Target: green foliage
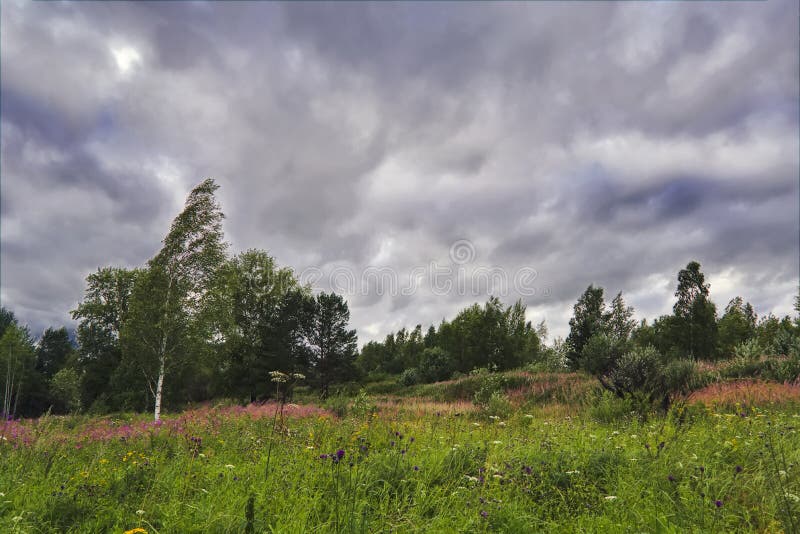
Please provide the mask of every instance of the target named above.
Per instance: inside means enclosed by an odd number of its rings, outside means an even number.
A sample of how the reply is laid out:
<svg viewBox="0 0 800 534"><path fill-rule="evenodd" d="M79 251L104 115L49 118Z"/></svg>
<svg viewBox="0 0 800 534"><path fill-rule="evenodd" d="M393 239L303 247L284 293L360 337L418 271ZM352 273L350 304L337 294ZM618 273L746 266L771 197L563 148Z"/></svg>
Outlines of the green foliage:
<svg viewBox="0 0 800 534"><path fill-rule="evenodd" d="M409 332L404 328L388 335L382 343L370 342L363 347L358 360L360 369L367 373L378 371L398 374L412 366L420 370L422 380L427 382L447 379L456 371L465 373L476 367L494 365L501 369L512 369L537 360L540 349L540 339L535 329L525 317L526 307L520 300L507 308L497 298L493 297L482 306L475 304L463 310L450 322L442 321L438 330L431 325L423 337L421 324Z"/></svg>
<svg viewBox="0 0 800 534"><path fill-rule="evenodd" d="M486 408L489 404L495 394L502 394L506 387L508 382L507 377L501 373L497 373L495 368L481 368L472 371L471 375L477 379L477 386L473 396L473 402L480 407Z"/></svg>
<svg viewBox="0 0 800 534"><path fill-rule="evenodd" d="M508 418L514 410L514 408L507 396L500 391L494 391L489 397L487 402L482 406L486 414L490 416L504 418Z"/></svg>
<svg viewBox="0 0 800 534"><path fill-rule="evenodd" d="M73 413L78 411L81 407L81 389L80 378L77 372L72 368L63 368L53 375L50 384L50 391L55 403L54 410L59 413Z"/></svg>
<svg viewBox="0 0 800 534"><path fill-rule="evenodd" d="M307 347L314 382L318 385L323 396L327 395L330 384L350 380L356 376L355 361L357 350L357 338L355 330L348 328L350 316L349 308L344 298L333 293L320 293L313 302L311 316L305 331L305 343Z"/></svg>
<svg viewBox="0 0 800 534"><path fill-rule="evenodd" d="M675 326L670 333L672 338L672 345L682 351L684 355L696 359L711 359L716 355L717 333L716 307L709 299L709 284L705 283L705 279L698 262L692 261L678 275L678 286L675 294L677 301L673 308L676 321Z"/></svg>
<svg viewBox="0 0 800 534"><path fill-rule="evenodd" d="M764 351L757 339L752 339L748 340L742 341L733 348L732 354L737 358L752 361L756 360L764 354Z"/></svg>
<svg viewBox="0 0 800 534"><path fill-rule="evenodd" d="M455 363L453 359L449 354L439 347L424 348L420 358L419 371L421 380L425 382L435 382L449 379L455 368Z"/></svg>
<svg viewBox="0 0 800 534"><path fill-rule="evenodd" d="M49 328L45 330L40 340L36 349L36 368L43 376L49 379L61 369L66 364L73 354L74 348L65 327L58 329Z"/></svg>
<svg viewBox="0 0 800 534"><path fill-rule="evenodd" d="M565 341L568 347L567 359L571 368L575 369L579 367L584 346L595 334L599 334L604 330L606 313L602 287L595 287L591 284L578 300L574 307L573 317L569 320L570 332Z"/></svg>
<svg viewBox="0 0 800 534"><path fill-rule="evenodd" d="M420 378L418 370L415 368L408 368L403 371L400 375L398 379L398 383L406 387L415 385L420 383Z"/></svg>
<svg viewBox="0 0 800 534"><path fill-rule="evenodd" d="M740 296L731 300L727 306L724 314L718 324L718 343L719 347L718 351L721 357L727 357L732 355L736 346L749 340L755 335L757 317L752 307L749 303L745 304Z"/></svg>

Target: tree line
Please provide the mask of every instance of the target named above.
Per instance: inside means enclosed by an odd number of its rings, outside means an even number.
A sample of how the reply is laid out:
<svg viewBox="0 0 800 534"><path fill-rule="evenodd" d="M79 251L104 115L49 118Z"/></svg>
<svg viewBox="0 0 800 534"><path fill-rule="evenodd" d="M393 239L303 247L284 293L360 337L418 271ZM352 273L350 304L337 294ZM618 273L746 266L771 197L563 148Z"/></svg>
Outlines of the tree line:
<svg viewBox="0 0 800 534"><path fill-rule="evenodd" d="M393 376L403 385L444 380L479 369L583 370L596 376L604 388L620 396L641 393L666 403L671 394L684 388L696 361L768 354L800 356L800 318L758 317L751 304L736 296L719 315L699 263L692 261L678 273L673 313L638 323L620 291L607 306L602 286L589 285L574 305L568 337L548 343L545 321L532 325L522 300L507 306L496 298L463 309L449 322L390 333L383 341L371 341L358 350L356 332L350 328L348 303L339 294L314 294L286 267L280 267L266 251L252 249L230 257L222 230L224 216L214 195L219 186L207 179L192 190L181 213L174 219L160 251L140 268L102 267L87 277L84 298L71 313L78 325L75 345L65 328L46 330L37 344L11 311L0 307L0 370L5 373L2 414L6 417L35 416L49 410L61 413L83 410L94 413L152 410L157 420L162 409L222 397L251 401L265 399L272 393L270 371L304 377L306 384L327 396L331 385L356 380L378 380ZM795 306L800 316L800 294Z"/></svg>
<svg viewBox="0 0 800 534"><path fill-rule="evenodd" d="M224 396L252 400L268 396L271 370L305 376L307 383L326 394L330 384L352 378L357 350L356 331L349 328L349 308L340 295L322 293L315 295L298 281L291 269L279 267L265 251L251 250L229 257L221 226L224 216L213 194L219 186L207 179L190 192L183 211L175 218L159 252L141 268L102 267L88 277L84 298L71 313L77 322L77 347L72 346L65 329L46 331L37 347L26 329L19 326L10 311L3 309L3 329L0 347L6 374L3 415L37 415L49 408L64 412L82 407L95 413L124 410L151 411L158 420L162 409Z"/></svg>

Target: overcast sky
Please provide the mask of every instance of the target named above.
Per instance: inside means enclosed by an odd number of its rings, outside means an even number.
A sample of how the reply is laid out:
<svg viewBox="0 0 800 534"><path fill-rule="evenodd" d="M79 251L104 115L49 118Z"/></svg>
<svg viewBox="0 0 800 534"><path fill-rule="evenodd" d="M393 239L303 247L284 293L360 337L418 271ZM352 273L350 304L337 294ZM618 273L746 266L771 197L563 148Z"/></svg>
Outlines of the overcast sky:
<svg viewBox="0 0 800 534"><path fill-rule="evenodd" d="M678 270L694 259L701 263L719 310L736 294L752 302L758 313L790 314L798 282L798 79L798 2L723 2L326 4L159 2L10 2L1 3L1 300L38 336L46 325L74 327L68 313L83 296L85 277L100 266L140 266L155 253L191 187L207 176L217 180L231 252L262 247L321 290L335 286L345 293L362 343L405 325L435 323L493 292L509 303L522 296L534 323L545 318L553 335L565 335L573 303L590 282L604 286L609 297L621 289L642 318L671 311Z"/></svg>

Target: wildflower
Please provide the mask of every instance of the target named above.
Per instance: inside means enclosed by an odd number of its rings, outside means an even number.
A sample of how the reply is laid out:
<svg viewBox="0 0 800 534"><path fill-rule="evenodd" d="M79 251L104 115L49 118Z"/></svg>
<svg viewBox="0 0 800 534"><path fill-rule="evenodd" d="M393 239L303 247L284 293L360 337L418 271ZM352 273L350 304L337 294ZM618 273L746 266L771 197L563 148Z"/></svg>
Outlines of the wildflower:
<svg viewBox="0 0 800 534"><path fill-rule="evenodd" d="M234 469L235 467L235 466L231 464L227 464L224 466L228 469Z"/></svg>
<svg viewBox="0 0 800 534"><path fill-rule="evenodd" d="M617 496L611 495L603 497L605 500L610 501L617 499Z"/></svg>
<svg viewBox="0 0 800 534"><path fill-rule="evenodd" d="M742 466L738 465L735 468L735 473L738 474L742 472L743 470Z"/></svg>
<svg viewBox="0 0 800 534"><path fill-rule="evenodd" d="M288 382L289 376L279 371L271 371L269 373L272 382L277 383L283 383Z"/></svg>
<svg viewBox="0 0 800 534"><path fill-rule="evenodd" d="M343 449L339 449L336 453L337 460L341 460L345 455L345 451Z"/></svg>
<svg viewBox="0 0 800 534"><path fill-rule="evenodd" d="M491 442L496 445L502 444L502 441L496 440Z"/></svg>
<svg viewBox="0 0 800 534"><path fill-rule="evenodd" d="M147 534L146 530L140 527L136 527L136 528L129 530L125 531L124 534Z"/></svg>
<svg viewBox="0 0 800 534"><path fill-rule="evenodd" d="M420 467L415 465L413 468L414 471L419 471L420 468L418 468Z"/></svg>
<svg viewBox="0 0 800 534"><path fill-rule="evenodd" d="M501 420L498 424L499 426L504 427L506 426L506 423L502 421Z"/></svg>
<svg viewBox="0 0 800 534"><path fill-rule="evenodd" d="M675 477L671 474L668 475L668 479L670 482L674 482L676 481Z"/></svg>
<svg viewBox="0 0 800 534"><path fill-rule="evenodd" d="M524 417L527 418L534 418L534 416L530 414L525 414Z"/></svg>
<svg viewBox="0 0 800 534"><path fill-rule="evenodd" d="M723 502L720 500L716 500L715 503L715 505L717 508L721 508L723 506Z"/></svg>
<svg viewBox="0 0 800 534"><path fill-rule="evenodd" d="M488 517L488 513L484 510L483 509L480 513L481 517L486 518Z"/></svg>
<svg viewBox="0 0 800 534"><path fill-rule="evenodd" d="M144 515L145 513L145 511L140 509L136 511L136 514L139 515Z"/></svg>
<svg viewBox="0 0 800 534"><path fill-rule="evenodd" d="M319 458L324 460L328 458L328 454L321 454L319 457Z"/></svg>
<svg viewBox="0 0 800 534"><path fill-rule="evenodd" d="M489 419L494 420L498 420L500 419L499 416L491 415L490 414Z"/></svg>

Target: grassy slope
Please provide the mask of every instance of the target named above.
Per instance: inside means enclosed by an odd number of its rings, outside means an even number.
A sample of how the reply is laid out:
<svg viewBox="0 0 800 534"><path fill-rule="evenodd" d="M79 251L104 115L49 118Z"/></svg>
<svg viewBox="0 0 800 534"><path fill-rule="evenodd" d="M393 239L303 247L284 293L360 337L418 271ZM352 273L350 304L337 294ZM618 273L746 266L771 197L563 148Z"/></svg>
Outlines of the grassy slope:
<svg viewBox="0 0 800 534"><path fill-rule="evenodd" d="M464 396L467 386L455 383L423 386L398 402L386 397L378 414L363 413L339 419L314 407L288 406L283 423L272 434L274 406L194 410L171 418L158 427L137 416L129 420L54 418L7 427L0 448L0 522L4 532L120 532L138 527L150 532L245 532L248 523L245 511L250 495L254 501L254 532L575 532L728 532L732 531L791 532L800 514L800 441L798 412L791 406L719 410L695 406L643 423L631 418L604 424L593 421L566 391L586 382L575 375L520 376L517 401L525 404L505 420L491 419L464 401L444 402ZM345 457L338 463L320 456L342 449ZM548 411L544 399L573 409Z"/></svg>

